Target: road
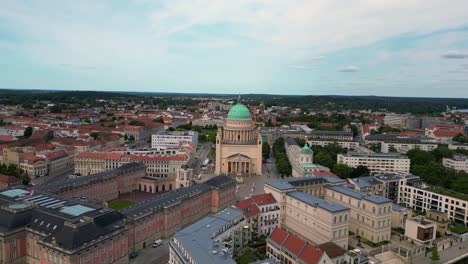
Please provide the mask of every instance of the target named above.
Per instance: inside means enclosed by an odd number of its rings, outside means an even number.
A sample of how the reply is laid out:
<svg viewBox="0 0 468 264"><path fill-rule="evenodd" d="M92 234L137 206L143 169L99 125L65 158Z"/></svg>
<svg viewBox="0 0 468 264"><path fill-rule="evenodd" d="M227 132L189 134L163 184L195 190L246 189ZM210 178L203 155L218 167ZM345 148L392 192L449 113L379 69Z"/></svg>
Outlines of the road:
<svg viewBox="0 0 468 264"><path fill-rule="evenodd" d="M210 143L203 143L201 146L201 150L199 151L197 151L197 157L195 157L195 160L192 166L194 175L197 176L200 174L201 170L201 166L208 156L209 153L214 144Z"/></svg>
<svg viewBox="0 0 468 264"><path fill-rule="evenodd" d="M168 240L165 240L162 245L156 248L151 247L151 246L139 251L137 257L133 259L130 260L130 263L134 264L138 264L163 263L168 263L169 259L169 253Z"/></svg>

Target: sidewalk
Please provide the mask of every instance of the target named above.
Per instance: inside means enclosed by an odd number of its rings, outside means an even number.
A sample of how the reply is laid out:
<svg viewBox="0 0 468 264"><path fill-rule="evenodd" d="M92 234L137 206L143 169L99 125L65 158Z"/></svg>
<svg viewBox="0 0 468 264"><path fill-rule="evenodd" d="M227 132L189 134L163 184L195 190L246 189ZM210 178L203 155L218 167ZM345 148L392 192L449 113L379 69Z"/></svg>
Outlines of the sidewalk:
<svg viewBox="0 0 468 264"><path fill-rule="evenodd" d="M468 241L466 241L462 243L449 248L442 251L438 251L441 257L439 261L434 263L454 263L458 260L459 260L463 259L463 255L464 256L468 258ZM414 257L412 263L416 264L420 264L431 263L431 253L427 253L427 257L422 256Z"/></svg>

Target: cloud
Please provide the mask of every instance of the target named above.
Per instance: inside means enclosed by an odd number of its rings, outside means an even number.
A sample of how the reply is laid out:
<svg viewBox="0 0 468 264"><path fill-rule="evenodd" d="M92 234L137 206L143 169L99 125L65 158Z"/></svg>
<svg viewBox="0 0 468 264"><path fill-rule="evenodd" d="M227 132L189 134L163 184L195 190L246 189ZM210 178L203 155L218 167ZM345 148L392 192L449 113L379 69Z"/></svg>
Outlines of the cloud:
<svg viewBox="0 0 468 264"><path fill-rule="evenodd" d="M288 68L295 70L316 70L313 67L300 65L289 65Z"/></svg>
<svg viewBox="0 0 468 264"><path fill-rule="evenodd" d="M357 72L359 69L355 66L347 66L343 67L337 70L340 72Z"/></svg>
<svg viewBox="0 0 468 264"><path fill-rule="evenodd" d="M468 58L468 52L464 52L457 50L450 50L452 51L448 51L441 55L443 57L441 58L450 59L463 59Z"/></svg>
<svg viewBox="0 0 468 264"><path fill-rule="evenodd" d="M320 56L316 57L309 59L309 62L318 62L323 60L326 58L323 56Z"/></svg>

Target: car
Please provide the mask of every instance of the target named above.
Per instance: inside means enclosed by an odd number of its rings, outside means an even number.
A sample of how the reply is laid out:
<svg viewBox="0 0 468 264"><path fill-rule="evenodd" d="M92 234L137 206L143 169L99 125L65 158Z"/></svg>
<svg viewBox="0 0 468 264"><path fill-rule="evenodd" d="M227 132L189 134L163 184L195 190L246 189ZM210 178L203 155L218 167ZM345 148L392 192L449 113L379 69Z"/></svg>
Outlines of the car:
<svg viewBox="0 0 468 264"><path fill-rule="evenodd" d="M154 248L161 246L163 244L163 240L159 239L154 241L152 247L153 245L153 249Z"/></svg>

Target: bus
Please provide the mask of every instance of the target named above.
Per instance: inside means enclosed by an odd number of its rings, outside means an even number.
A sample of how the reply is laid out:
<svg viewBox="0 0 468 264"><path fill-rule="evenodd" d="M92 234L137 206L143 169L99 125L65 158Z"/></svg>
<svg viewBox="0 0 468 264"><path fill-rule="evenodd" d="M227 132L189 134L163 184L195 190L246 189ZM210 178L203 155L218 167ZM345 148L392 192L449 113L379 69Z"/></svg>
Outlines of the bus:
<svg viewBox="0 0 468 264"><path fill-rule="evenodd" d="M203 169L201 170L206 170L208 166L209 161L208 157L207 159L205 159L201 167Z"/></svg>

